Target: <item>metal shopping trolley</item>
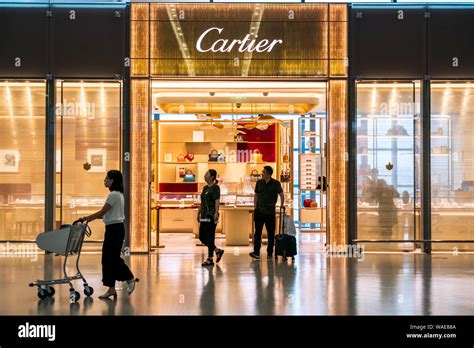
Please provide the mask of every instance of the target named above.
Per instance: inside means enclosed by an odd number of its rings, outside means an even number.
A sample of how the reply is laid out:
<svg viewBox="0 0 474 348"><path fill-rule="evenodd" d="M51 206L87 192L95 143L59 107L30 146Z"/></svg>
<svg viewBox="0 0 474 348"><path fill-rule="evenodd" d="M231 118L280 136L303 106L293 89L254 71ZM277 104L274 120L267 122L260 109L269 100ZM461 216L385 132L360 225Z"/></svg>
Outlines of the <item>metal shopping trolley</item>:
<svg viewBox="0 0 474 348"><path fill-rule="evenodd" d="M76 221L71 225L62 225L61 229L39 234L36 239L36 243L38 247L48 252L55 253L57 255L65 256L63 266L64 277L59 279L47 280L38 280L28 285L31 287L37 286L38 290L38 297L41 299L54 296L55 290L52 285L69 283L70 287L70 293L69 298L72 303L77 302L80 298L79 292L75 290L71 280L83 279L84 293L86 297L92 296L94 289L88 285L86 280L80 271L79 266L79 260L85 236L89 237L92 233L87 223L80 223ZM73 276L67 276L66 268L68 257L76 254L76 267L77 273Z"/></svg>

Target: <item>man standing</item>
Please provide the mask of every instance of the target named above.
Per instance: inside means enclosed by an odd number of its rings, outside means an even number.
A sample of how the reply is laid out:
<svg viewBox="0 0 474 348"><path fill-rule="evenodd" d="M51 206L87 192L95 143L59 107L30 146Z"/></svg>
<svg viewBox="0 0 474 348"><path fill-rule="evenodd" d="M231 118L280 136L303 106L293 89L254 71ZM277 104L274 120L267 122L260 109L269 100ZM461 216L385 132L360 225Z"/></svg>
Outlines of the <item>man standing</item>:
<svg viewBox="0 0 474 348"><path fill-rule="evenodd" d="M276 211L275 207L279 194L282 207L284 204L284 196L281 184L279 181L272 178L273 170L271 166L265 166L262 172L262 179L258 180L255 187L254 208L254 221L255 225L254 244L254 251L249 254L252 258L260 259L260 251L263 226L265 225L268 237L267 254L267 258L271 259L273 255L274 244L275 240Z"/></svg>

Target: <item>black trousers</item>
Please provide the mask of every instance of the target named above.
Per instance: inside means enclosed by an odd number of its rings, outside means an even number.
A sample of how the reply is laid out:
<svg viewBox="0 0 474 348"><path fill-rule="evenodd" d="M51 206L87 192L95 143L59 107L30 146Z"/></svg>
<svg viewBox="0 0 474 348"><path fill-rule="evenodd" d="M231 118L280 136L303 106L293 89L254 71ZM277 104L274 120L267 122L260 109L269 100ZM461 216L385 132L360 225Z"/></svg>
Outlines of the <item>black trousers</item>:
<svg viewBox="0 0 474 348"><path fill-rule="evenodd" d="M265 225L267 231L268 237L267 251L268 255L273 255L273 252L275 240L275 236L276 218L274 214L264 214L257 212L259 211L254 211L255 234L254 235L254 253L260 254L261 243L263 226Z"/></svg>
<svg viewBox="0 0 474 348"><path fill-rule="evenodd" d="M103 276L102 281L105 287L114 287L116 281L125 281L134 278L134 276L125 262L121 257L121 250L125 235L124 223L118 223L116 224L106 225L105 236L102 251L102 272Z"/></svg>
<svg viewBox="0 0 474 348"><path fill-rule="evenodd" d="M202 243L208 247L208 257L211 258L213 257L214 251L216 249L215 242L215 233L217 224L216 224L212 222L200 222L199 231L199 238Z"/></svg>

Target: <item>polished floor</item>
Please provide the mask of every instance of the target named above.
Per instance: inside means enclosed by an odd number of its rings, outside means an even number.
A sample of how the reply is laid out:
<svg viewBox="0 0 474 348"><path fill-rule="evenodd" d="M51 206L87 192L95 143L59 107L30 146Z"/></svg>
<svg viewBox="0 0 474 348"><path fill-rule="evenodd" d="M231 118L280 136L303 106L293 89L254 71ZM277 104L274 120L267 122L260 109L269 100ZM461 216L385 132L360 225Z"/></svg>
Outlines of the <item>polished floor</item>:
<svg viewBox="0 0 474 348"><path fill-rule="evenodd" d="M105 290L101 284L100 253L84 253L81 257L81 270L96 291L91 298L85 299L80 282L76 280L77 288L81 293L81 300L74 305L69 302L68 285L57 285L54 299L38 300L35 289L27 286L33 280L62 276L62 257L0 254L0 315L474 315L474 254L440 254L428 255L408 253L365 253L363 259L340 257L327 257L322 251L321 239L309 237L300 242L300 253L294 262L268 261L262 246L262 260L256 262L248 257L249 247L228 247L219 266L204 268L200 265L206 254L206 249L196 245L196 240L189 235L166 236L161 242L167 247L149 255L133 255L126 258L133 272L141 279L134 294L129 298L121 283L116 283L119 294L117 301L106 301L96 298ZM223 246L224 239L218 239L217 244Z"/></svg>

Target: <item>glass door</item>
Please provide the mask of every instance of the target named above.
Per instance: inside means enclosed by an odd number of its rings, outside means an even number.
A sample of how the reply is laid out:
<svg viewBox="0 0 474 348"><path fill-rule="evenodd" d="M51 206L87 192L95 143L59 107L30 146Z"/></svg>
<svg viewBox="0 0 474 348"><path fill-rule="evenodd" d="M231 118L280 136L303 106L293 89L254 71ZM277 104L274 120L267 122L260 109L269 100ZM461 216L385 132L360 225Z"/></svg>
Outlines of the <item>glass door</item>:
<svg viewBox="0 0 474 348"><path fill-rule="evenodd" d="M402 242L406 240L412 240L420 236L419 219L421 202L420 191L420 147L421 124L420 119L420 87L418 82L382 82L357 82L357 128L356 133L357 155L357 239L376 241L365 245L366 250L398 250L409 251L414 249L413 243Z"/></svg>
<svg viewBox="0 0 474 348"><path fill-rule="evenodd" d="M81 217L97 211L103 206L109 190L102 184L108 170L121 168L121 82L115 81L58 81L57 86L56 108L57 122L57 156L56 174L57 210L56 215L57 225L71 223ZM96 220L90 224L93 234L89 240L99 241L103 239L104 225L102 221Z"/></svg>

